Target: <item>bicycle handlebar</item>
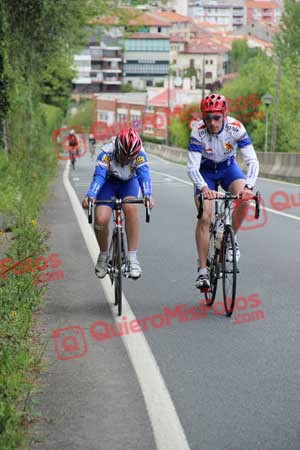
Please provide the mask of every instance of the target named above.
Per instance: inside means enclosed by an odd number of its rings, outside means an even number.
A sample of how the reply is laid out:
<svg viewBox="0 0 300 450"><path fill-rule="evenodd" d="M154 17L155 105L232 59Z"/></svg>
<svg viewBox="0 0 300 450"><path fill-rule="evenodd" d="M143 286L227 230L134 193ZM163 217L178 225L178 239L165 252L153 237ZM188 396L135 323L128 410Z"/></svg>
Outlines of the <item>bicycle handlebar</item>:
<svg viewBox="0 0 300 450"><path fill-rule="evenodd" d="M128 204L144 204L145 202L146 214L146 223L150 223L150 213L149 198L145 196L145 199L121 199L113 198L109 200L101 200L92 202L89 198L88 203L88 223L92 224L93 220L93 206L96 204L108 204L119 205L127 203Z"/></svg>
<svg viewBox="0 0 300 450"><path fill-rule="evenodd" d="M260 206L261 196L259 191L257 191L256 194L250 197L246 198L241 198L241 197L237 195L233 195L229 193L221 194L220 192L220 197L219 197L212 199L208 199L204 198L204 194L200 192L199 199L199 205L197 217L200 220L203 214L203 206L204 200L237 200L248 201L254 199L255 201L255 216L254 214L255 219L259 219L260 210Z"/></svg>

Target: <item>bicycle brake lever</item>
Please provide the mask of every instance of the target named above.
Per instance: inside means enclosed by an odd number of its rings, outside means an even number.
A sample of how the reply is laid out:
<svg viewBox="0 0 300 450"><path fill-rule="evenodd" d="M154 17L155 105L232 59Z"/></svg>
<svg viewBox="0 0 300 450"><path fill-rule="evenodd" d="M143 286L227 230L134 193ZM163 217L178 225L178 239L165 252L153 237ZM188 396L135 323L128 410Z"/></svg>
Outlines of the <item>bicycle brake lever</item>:
<svg viewBox="0 0 300 450"><path fill-rule="evenodd" d="M92 224L93 220L93 204L91 200L89 198L88 203L88 223L91 224Z"/></svg>
<svg viewBox="0 0 300 450"><path fill-rule="evenodd" d="M146 223L149 223L150 221L150 205L149 207L150 200L149 202L149 197L146 197L145 199L146 215Z"/></svg>

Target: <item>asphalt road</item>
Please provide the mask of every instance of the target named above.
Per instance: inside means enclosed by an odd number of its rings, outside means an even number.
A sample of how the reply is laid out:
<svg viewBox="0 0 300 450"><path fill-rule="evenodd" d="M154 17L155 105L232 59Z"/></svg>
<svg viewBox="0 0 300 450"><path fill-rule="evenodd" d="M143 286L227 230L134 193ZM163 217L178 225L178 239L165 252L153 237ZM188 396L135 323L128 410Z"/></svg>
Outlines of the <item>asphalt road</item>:
<svg viewBox="0 0 300 450"><path fill-rule="evenodd" d="M300 261L299 250L300 186L260 178L257 185L261 192L266 206L258 221L245 221L239 236L241 255L236 309L230 320L219 313L220 303L214 311L200 306L202 297L194 287L196 272L196 255L194 243L195 210L191 186L184 167L150 156L155 203L150 224L145 224L143 207L141 210L141 230L139 254L144 276L138 281L124 280L124 292L135 318L143 321L144 334L151 353L133 350L134 362L142 367L139 373L129 357L122 338L116 337L100 341L94 339L90 328L96 321L106 324L113 325L116 313L106 300L107 292L94 274L94 265L63 182L63 165L53 187L53 193L43 212L43 219L51 232L50 251L59 253L65 278L50 283L43 320L44 336L48 341L46 356L48 365L43 375L41 393L35 397L35 409L39 411L42 419L30 430L36 442L31 445L30 450L150 450L154 449L229 450L300 450L299 324L300 312L298 280ZM75 171L70 173L69 178L78 198L82 199L88 188L93 172L93 162L86 156L79 160ZM150 363L156 365L172 403L164 402L166 392L160 392L161 384L151 379ZM196 305L202 315L193 321L196 316L186 312ZM133 316L124 304L123 324ZM56 349L51 335L52 330L75 327L55 333ZM163 422L165 417L171 428L166 434ZM128 342L132 339L142 333L129 333ZM220 285L216 300L222 302ZM284 200L285 205L277 205Z"/></svg>

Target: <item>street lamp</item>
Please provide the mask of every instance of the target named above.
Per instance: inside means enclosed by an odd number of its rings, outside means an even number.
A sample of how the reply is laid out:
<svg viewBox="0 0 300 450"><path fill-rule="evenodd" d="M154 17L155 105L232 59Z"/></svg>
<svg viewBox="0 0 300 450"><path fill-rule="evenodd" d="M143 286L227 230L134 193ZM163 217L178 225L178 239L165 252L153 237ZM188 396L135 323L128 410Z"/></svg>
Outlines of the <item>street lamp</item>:
<svg viewBox="0 0 300 450"><path fill-rule="evenodd" d="M264 151L267 152L268 142L268 108L272 101L273 96L269 94L265 94L262 98L262 100L264 103L266 107L266 111L265 130L265 146Z"/></svg>

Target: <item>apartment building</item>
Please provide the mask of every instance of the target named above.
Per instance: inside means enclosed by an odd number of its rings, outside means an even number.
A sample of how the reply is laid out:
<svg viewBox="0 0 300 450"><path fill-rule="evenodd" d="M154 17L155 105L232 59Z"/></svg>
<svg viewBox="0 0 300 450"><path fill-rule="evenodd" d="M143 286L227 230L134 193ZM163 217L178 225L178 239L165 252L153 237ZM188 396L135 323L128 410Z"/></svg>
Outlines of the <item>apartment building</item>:
<svg viewBox="0 0 300 450"><path fill-rule="evenodd" d="M177 12L171 11L157 11L156 14L161 18L165 20L168 20L170 24L169 35L175 35L184 37L189 40L190 34L190 30L192 23L192 22L191 18L185 15L178 14Z"/></svg>
<svg viewBox="0 0 300 450"><path fill-rule="evenodd" d="M279 24L282 12L282 6L274 1L258 1L250 0L246 2L247 12L247 23L256 22L260 22L273 25L275 26Z"/></svg>
<svg viewBox="0 0 300 450"><path fill-rule="evenodd" d="M144 89L148 86L162 86L169 72L170 44L168 36L165 36L159 33L154 34L144 32L146 33L136 33L124 39L124 53L123 76L124 82L129 83L136 89Z"/></svg>
<svg viewBox="0 0 300 450"><path fill-rule="evenodd" d="M81 54L74 56L74 67L77 72L76 77L72 80L73 90L74 93L80 93L91 94L99 92L116 92L120 91L122 80L122 58L121 47L117 40L112 38L109 36L105 36L100 43L91 37L89 45Z"/></svg>
<svg viewBox="0 0 300 450"><path fill-rule="evenodd" d="M169 8L171 9L175 11L176 11L176 13L186 16L188 15L188 0L168 0L167 5L166 5L169 10Z"/></svg>
<svg viewBox="0 0 300 450"><path fill-rule="evenodd" d="M223 2L218 2L215 0L195 0L190 2L188 10L188 15L200 22L207 22L209 23L223 25L227 31L238 28L246 24L246 19L247 21L245 2L242 0L235 0L229 3Z"/></svg>
<svg viewBox="0 0 300 450"><path fill-rule="evenodd" d="M178 52L178 57L176 61L177 73L178 76L182 77L193 74L196 78L196 85L199 87L203 85L203 80L205 88L212 89L220 87L228 62L228 46L213 43L211 40L203 40L201 41L194 41L186 43L183 50Z"/></svg>

